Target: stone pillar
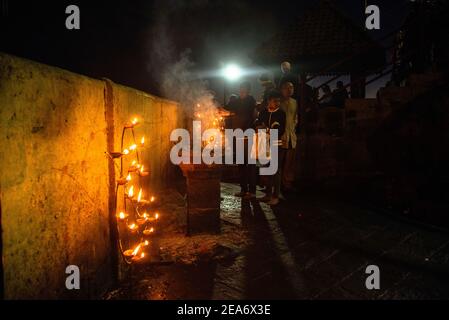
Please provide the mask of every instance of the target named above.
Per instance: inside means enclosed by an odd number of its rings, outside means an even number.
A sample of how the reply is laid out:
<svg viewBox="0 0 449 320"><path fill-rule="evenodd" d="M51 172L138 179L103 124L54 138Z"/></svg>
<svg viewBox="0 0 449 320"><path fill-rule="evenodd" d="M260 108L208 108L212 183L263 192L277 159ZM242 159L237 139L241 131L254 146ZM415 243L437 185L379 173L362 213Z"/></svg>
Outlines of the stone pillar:
<svg viewBox="0 0 449 320"><path fill-rule="evenodd" d="M207 165L181 164L180 166L187 181L187 235L198 233L220 233L220 188L221 170L220 166L214 165Z"/></svg>

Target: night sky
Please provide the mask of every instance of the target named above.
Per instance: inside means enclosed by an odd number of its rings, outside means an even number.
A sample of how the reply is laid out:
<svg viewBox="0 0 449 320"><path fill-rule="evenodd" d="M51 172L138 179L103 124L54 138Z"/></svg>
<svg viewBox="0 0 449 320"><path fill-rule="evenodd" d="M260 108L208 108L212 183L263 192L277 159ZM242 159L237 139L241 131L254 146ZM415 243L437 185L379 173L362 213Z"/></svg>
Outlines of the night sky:
<svg viewBox="0 0 449 320"><path fill-rule="evenodd" d="M247 68L253 67L248 55L263 41L267 39L300 16L309 7L318 1L309 0L295 1L277 0L272 2L254 1L199 0L123 1L45 1L0 0L9 7L1 13L0 50L9 53L97 78L106 77L116 82L152 93L167 96L160 88L160 78L166 68L179 60L181 53L188 53L194 72L209 79L212 87L218 87L221 79L214 79L213 72L228 62L236 62ZM400 25L404 18L407 0L378 0L367 3L380 5L382 30L371 34L375 39ZM364 26L364 0L335 0L339 7L357 24ZM81 12L81 30L66 30L65 25L65 7L70 4L78 5Z"/></svg>

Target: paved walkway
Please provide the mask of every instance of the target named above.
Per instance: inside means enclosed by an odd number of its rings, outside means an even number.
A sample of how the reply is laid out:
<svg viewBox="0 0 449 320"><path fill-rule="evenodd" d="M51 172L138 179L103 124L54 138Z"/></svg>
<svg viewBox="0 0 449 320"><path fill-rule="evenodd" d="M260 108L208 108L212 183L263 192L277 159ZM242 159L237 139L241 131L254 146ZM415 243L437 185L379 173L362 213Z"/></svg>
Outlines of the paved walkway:
<svg viewBox="0 0 449 320"><path fill-rule="evenodd" d="M235 184L222 184L222 224L234 224L246 229L252 241L236 258L225 262L209 262L191 265L150 266L137 275L139 284L127 298L155 299L430 299L449 298L449 235L404 223L380 214L318 196L298 196L282 203L274 209L263 203L244 201L232 195L239 190ZM367 265L377 265L380 270L380 290L367 290L365 286L365 270Z"/></svg>

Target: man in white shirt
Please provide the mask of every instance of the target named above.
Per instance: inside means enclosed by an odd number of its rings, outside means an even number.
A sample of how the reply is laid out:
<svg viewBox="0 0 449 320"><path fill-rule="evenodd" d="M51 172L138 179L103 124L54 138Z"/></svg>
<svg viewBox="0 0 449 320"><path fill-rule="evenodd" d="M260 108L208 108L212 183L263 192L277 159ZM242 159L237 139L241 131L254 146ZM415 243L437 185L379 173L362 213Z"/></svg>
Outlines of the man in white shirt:
<svg viewBox="0 0 449 320"><path fill-rule="evenodd" d="M285 132L282 137L282 148L285 149L284 162L282 165L282 184L286 190L292 189L295 176L296 148L297 142L296 129L298 122L298 108L297 101L292 97L294 93L294 84L290 82L284 82L281 88L281 92L282 96L280 108L285 112L286 116Z"/></svg>

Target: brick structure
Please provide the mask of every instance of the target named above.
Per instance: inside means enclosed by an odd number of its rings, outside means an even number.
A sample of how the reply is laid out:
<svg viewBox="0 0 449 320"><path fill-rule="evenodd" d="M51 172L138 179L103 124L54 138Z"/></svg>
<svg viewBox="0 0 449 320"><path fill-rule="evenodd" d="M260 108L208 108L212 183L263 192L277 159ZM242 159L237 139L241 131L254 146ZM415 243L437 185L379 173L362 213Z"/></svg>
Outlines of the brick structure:
<svg viewBox="0 0 449 320"><path fill-rule="evenodd" d="M187 234L202 233L218 233L220 230L220 190L221 168L217 165L207 165L181 164L180 166L187 181Z"/></svg>

